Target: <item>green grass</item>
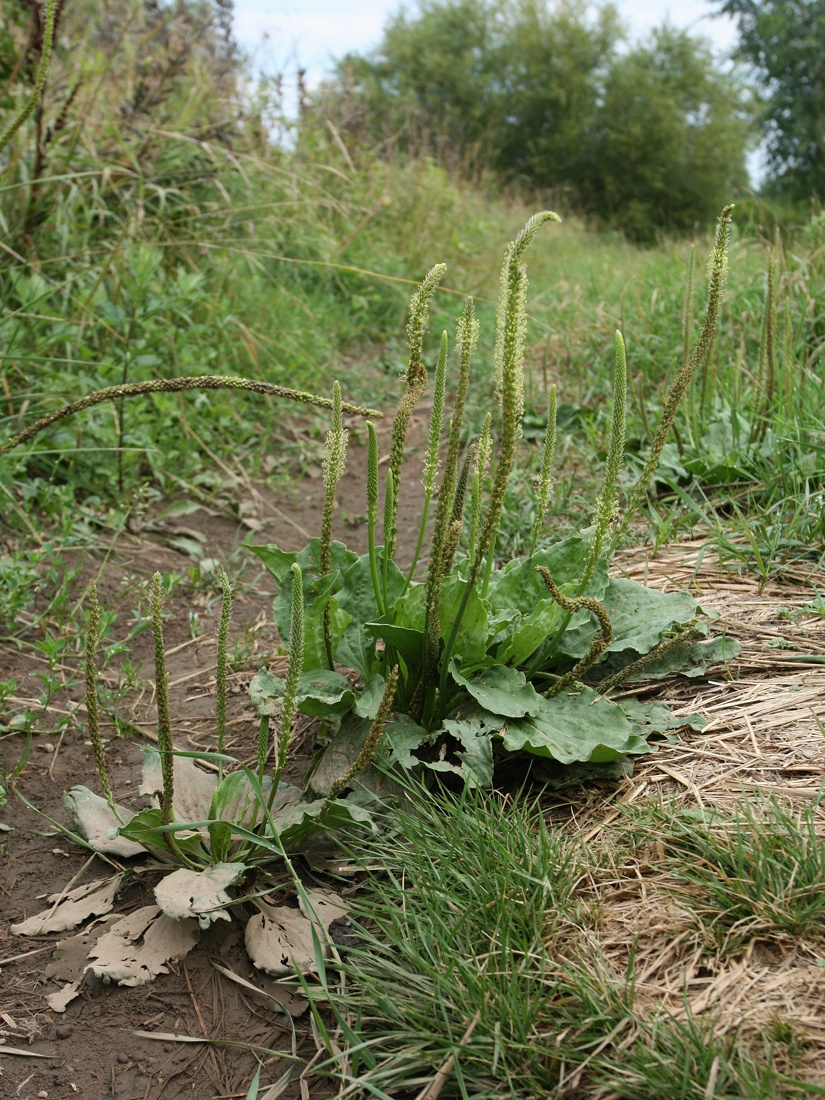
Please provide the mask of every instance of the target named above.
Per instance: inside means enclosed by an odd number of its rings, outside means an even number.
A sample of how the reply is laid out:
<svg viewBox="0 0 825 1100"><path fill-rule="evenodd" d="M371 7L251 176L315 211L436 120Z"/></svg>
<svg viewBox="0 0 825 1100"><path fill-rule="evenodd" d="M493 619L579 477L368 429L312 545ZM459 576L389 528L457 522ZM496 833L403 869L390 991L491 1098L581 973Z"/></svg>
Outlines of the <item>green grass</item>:
<svg viewBox="0 0 825 1100"><path fill-rule="evenodd" d="M549 1089L566 1076L570 1056L593 1050L621 1018L622 990L601 990L574 958L561 962L558 950L586 918L574 894L585 864L567 839L546 827L537 805L468 791L459 797L444 794L435 799L412 795L407 805L392 815L393 835L359 851L358 859L385 866L387 872L372 874L356 906L363 945L344 955L341 993L330 986L318 1001L330 1003L347 1041L345 1079L375 1096L399 1096L419 1089L452 1059L445 1096L528 1095L532 1088ZM333 1059L329 1069L336 1074L344 1067Z"/></svg>
<svg viewBox="0 0 825 1100"><path fill-rule="evenodd" d="M735 814L709 813L705 821L700 813L667 813L643 817L639 826L646 834L659 827L666 837L665 848L668 866L679 887L676 896L697 917L702 927L729 950L735 950L758 935L782 933L790 937L820 941L825 933L825 842L817 831L817 816L821 808L821 798L809 803L800 811L792 811L775 798L766 798L762 804L744 802Z"/></svg>
<svg viewBox="0 0 825 1100"><path fill-rule="evenodd" d="M717 825L648 808L635 812L630 833L624 822L605 832L597 846L582 842L575 829L548 825L537 801L469 791L457 796L441 791L435 799L409 788L402 808L392 807L391 831L358 851L357 859L371 869L353 904L358 945L342 952L341 972L328 969L314 997L318 1026L332 1054L323 1068L342 1085L341 1096L411 1097L436 1080L444 1097L618 1096L638 1100L656 1095L701 1100L708 1096L762 1098L825 1095L825 1090L796 1077L794 1068L805 1049L804 1025L778 1019L759 1039L712 1012L693 1017L688 1003L678 1017L636 998L636 954L632 951L623 973L600 952L601 884L611 883L615 858L636 842L663 841L672 873L698 884L726 922L740 922L741 906L755 905L771 919L748 924L750 937L813 926L817 857L811 850L811 813L796 819L774 806L769 815L744 806L740 832L720 834ZM668 898L651 881L647 905L654 908ZM795 850L799 885L788 888ZM332 1008L335 1026L331 1026L322 1008ZM745 826L756 830L755 840L746 841Z"/></svg>
<svg viewBox="0 0 825 1100"><path fill-rule="evenodd" d="M773 1044L768 1036L761 1051L742 1042L735 1029L718 1036L714 1018L698 1020L688 1014L684 1020L662 1015L642 1024L633 1044L616 1058L601 1060L594 1073L594 1081L610 1090L610 1094L623 1100L647 1100L654 1095L676 1100L705 1100L709 1096L731 1100L771 1100L822 1092L789 1078L774 1067Z"/></svg>

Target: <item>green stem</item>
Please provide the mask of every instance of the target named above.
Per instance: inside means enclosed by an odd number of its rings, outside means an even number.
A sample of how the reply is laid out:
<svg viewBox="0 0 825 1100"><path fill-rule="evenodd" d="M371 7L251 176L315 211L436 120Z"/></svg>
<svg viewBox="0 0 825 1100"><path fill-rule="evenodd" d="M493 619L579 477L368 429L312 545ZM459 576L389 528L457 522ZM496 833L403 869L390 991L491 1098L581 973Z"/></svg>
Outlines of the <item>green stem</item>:
<svg viewBox="0 0 825 1100"><path fill-rule="evenodd" d="M426 583L423 663L426 679L430 682L436 677L440 644L440 589L445 572L444 559L449 538L457 478L463 416L469 382L472 355L478 339L478 323L475 317L473 299L468 297L457 327L457 347L459 351L459 376L454 408L451 420L447 453L440 489L433 530L431 554Z"/></svg>
<svg viewBox="0 0 825 1100"><path fill-rule="evenodd" d="M556 385L550 387L548 398L547 424L544 443L541 468L537 483L536 502L536 515L530 550L530 558L534 555L546 516L552 484L552 473L555 455L557 410Z"/></svg>
<svg viewBox="0 0 825 1100"><path fill-rule="evenodd" d="M723 209L718 222L715 240L709 262L709 282L707 308L701 333L686 367L682 368L674 380L665 403L657 430L641 473L628 502L623 519L614 532L608 552L612 554L628 530L636 512L646 497L651 482L660 462L662 453L675 420L676 415L688 386L707 358L716 330L723 286L727 268L727 250L729 242L733 204Z"/></svg>
<svg viewBox="0 0 825 1100"><path fill-rule="evenodd" d="M481 593L482 598L486 598L488 591L494 563L495 555L495 550L498 531L492 537L484 567Z"/></svg>
<svg viewBox="0 0 825 1100"><path fill-rule="evenodd" d="M375 540L375 530L377 519L378 497L378 460L377 437L374 425L368 421L367 490L368 546L370 569L374 593L379 616L384 614L384 604L378 570Z"/></svg>
<svg viewBox="0 0 825 1100"><path fill-rule="evenodd" d="M439 460L439 450L443 420L446 380L446 369L448 350L448 334L443 331L441 340L435 375L433 401L430 422L427 453L424 465L424 501L417 543L410 568L406 578L404 592L408 589L412 581L424 542L429 511L434 492Z"/></svg>
<svg viewBox="0 0 825 1100"><path fill-rule="evenodd" d="M432 490L425 490L424 500L418 538L411 565L405 580L404 591L407 591L412 581L424 543L426 529L433 492Z"/></svg>
<svg viewBox="0 0 825 1100"><path fill-rule="evenodd" d="M388 586L388 574L390 555L387 540L389 527L394 521L396 510L395 483L392 471L388 469L385 490L384 525L384 544L382 590L383 596L383 607L389 611Z"/></svg>
<svg viewBox="0 0 825 1100"><path fill-rule="evenodd" d="M612 405L610 435L603 484L598 498L593 539L583 572L575 595L580 596L584 594L592 579L605 547L610 528L615 519L618 484L624 455L627 413L627 367L625 346L621 333L617 330L615 334L615 355L612 385Z"/></svg>
<svg viewBox="0 0 825 1100"><path fill-rule="evenodd" d="M406 376L407 388L400 400L394 417L391 435L388 474L392 475L395 492L393 499L393 511L388 514L385 509L384 541L387 557L394 558L396 542L396 519L395 508L400 481L406 436L411 414L427 387L427 371L423 361L423 338L431 300L438 284L446 269L446 265L440 264L433 267L411 299L409 320L407 328L410 348L410 356Z"/></svg>

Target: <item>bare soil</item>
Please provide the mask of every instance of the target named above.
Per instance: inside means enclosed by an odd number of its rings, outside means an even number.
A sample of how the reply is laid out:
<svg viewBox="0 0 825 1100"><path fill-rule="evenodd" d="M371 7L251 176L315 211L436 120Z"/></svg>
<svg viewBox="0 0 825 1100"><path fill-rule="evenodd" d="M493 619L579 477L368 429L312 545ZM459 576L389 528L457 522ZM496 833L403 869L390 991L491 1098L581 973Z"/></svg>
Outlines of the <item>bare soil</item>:
<svg viewBox="0 0 825 1100"><path fill-rule="evenodd" d="M2 911L0 926L0 1095L28 1100L79 1097L131 1100L224 1100L245 1095L258 1063L264 1061L261 1093L292 1067L292 1080L280 1094L287 1098L329 1095L329 1082L310 1071L319 1054L308 1011L292 1018L218 974L214 962L263 987L268 981L249 963L237 925L218 921L191 954L148 987L124 988L88 984L62 1015L49 1009L44 998L59 987L45 976L52 944L11 934L10 926L45 907L43 896L60 892L84 864L84 856L47 821L47 816L68 825L61 794L78 783L98 788L85 733L79 656L73 651L55 670L63 684L39 722L46 726L74 707L78 714L59 735L34 737L30 758L16 786L39 814L11 795L0 817L13 831L0 835ZM77 599L95 576L102 608L118 613L114 639L140 599L145 603L145 583L155 571L187 575L195 560L170 547L180 537L196 540L207 556L223 561L235 585L232 632L237 651L230 680L226 750L249 764L255 760L258 722L247 696L249 680L262 665L283 673L286 659L272 619L273 584L241 545L245 539L296 551L320 531L324 491L319 468L310 467L308 475L276 492L238 476L233 507L221 510L205 508L174 521L145 521L85 558L72 591ZM182 580L169 595L165 629L174 740L178 749L214 749L217 586L207 578L193 585ZM102 722L103 735L111 734L107 757L115 799L136 809L143 744L156 741L151 632L145 631L128 642L131 663L143 665L136 684L119 709L119 737L111 720ZM367 551L364 432L351 441L347 471L339 484L334 536L358 552ZM410 561L417 541L422 453L430 409L422 404L411 419L398 516L399 557ZM19 689L4 706L37 710L40 683L31 678L47 666L46 658L31 649L0 642L0 679L15 679ZM286 778L300 784L312 755L312 723L307 719L297 730ZM118 913L151 903L151 881L138 878L118 900ZM14 733L0 737L0 757L11 770L21 758L25 736ZM210 1038L215 1044L160 1042L135 1034L141 1030ZM390 416L379 424L380 453L387 462ZM102 673L104 687L117 685L118 657ZM105 876L107 866L95 859L87 874ZM223 1042L255 1047L256 1051L224 1046ZM3 1046L35 1055L3 1053Z"/></svg>

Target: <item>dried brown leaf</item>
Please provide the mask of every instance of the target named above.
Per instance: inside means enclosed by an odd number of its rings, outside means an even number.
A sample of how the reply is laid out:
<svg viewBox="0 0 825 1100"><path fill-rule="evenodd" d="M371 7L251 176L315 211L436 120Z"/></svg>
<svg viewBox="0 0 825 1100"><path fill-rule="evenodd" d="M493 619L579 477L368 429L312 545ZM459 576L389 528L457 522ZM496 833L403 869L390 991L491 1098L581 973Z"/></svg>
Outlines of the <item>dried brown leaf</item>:
<svg viewBox="0 0 825 1100"><path fill-rule="evenodd" d="M174 920L163 914L157 906L145 906L123 918L100 938L90 952L90 961L86 968L100 978L125 986L134 986L146 984L159 974L168 972L166 962L183 959L197 942L197 922L191 919Z"/></svg>
<svg viewBox="0 0 825 1100"><path fill-rule="evenodd" d="M239 880L247 866L241 863L220 863L199 872L180 869L164 877L155 888L155 899L162 911L170 918L178 920L195 916L202 929L208 928L211 923L219 919L230 920L230 915L224 907L232 903L232 898L225 889Z"/></svg>
<svg viewBox="0 0 825 1100"><path fill-rule="evenodd" d="M212 796L217 783L217 777L208 774L196 766L195 761L187 757L175 757L173 761L174 790L172 807L175 820L182 823L208 820ZM159 805L158 796L163 787L160 756L157 750L147 746L144 750L144 760L139 794L151 797Z"/></svg>
<svg viewBox="0 0 825 1100"><path fill-rule="evenodd" d="M120 819L114 813L106 800L83 785L77 785L63 795L63 802L76 827L96 851L126 858L145 854L145 849L138 843L118 835L119 826L128 822L134 815L133 811L121 806L117 807Z"/></svg>
<svg viewBox="0 0 825 1100"><path fill-rule="evenodd" d="M97 880L81 885L70 891L49 896L48 900L53 903L51 907L13 926L11 930L14 934L28 936L41 935L52 932L60 932L74 929L90 917L102 915L111 911L122 877L120 873L107 880Z"/></svg>

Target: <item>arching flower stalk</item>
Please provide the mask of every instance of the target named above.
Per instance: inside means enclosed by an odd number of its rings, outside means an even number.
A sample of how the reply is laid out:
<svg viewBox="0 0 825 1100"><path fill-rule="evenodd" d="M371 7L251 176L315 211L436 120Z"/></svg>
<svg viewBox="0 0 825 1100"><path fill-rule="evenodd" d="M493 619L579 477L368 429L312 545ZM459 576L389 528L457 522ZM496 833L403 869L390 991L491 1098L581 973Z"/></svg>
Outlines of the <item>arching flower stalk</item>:
<svg viewBox="0 0 825 1100"><path fill-rule="evenodd" d="M443 331L441 340L434 381L433 403L428 436L428 443L423 472L424 499L417 543L406 581L407 588L412 581L423 546L432 498L434 493L439 464L439 450L443 423L448 347L447 333Z"/></svg>
<svg viewBox="0 0 825 1100"><path fill-rule="evenodd" d="M394 490L393 502L396 502L407 431L411 414L426 390L428 375L423 360L423 340L430 304L436 288L446 269L446 264L437 264L430 271L411 300L407 331L410 349L410 357L406 375L407 389L399 401L392 427L388 476L392 475ZM394 558L396 543L396 514L394 508L384 529L385 553L387 558Z"/></svg>
<svg viewBox="0 0 825 1100"><path fill-rule="evenodd" d="M717 226L715 240L708 264L709 283L707 307L701 332L687 365L681 369L674 380L664 406L661 418L640 476L630 496L623 519L614 532L608 552L613 552L624 537L634 516L646 497L650 485L661 460L661 456L687 388L708 357L717 327L722 292L727 271L727 259L733 204L723 208Z"/></svg>

